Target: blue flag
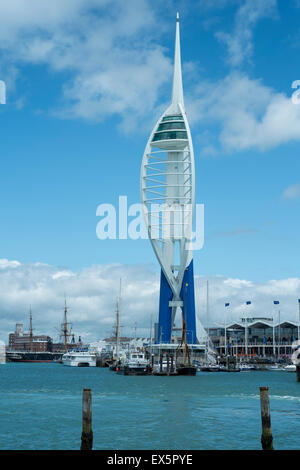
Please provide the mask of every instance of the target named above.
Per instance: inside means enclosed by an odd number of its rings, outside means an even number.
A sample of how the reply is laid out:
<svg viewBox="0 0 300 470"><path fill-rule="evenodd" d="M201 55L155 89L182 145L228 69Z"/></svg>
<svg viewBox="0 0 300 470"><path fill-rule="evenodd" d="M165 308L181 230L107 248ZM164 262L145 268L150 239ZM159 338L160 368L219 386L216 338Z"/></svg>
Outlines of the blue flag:
<svg viewBox="0 0 300 470"><path fill-rule="evenodd" d="M274 304L277 305L281 302L278 301L274 301Z"/></svg>
<svg viewBox="0 0 300 470"><path fill-rule="evenodd" d="M246 301L246 305L250 305L251 303L251 301Z"/></svg>
<svg viewBox="0 0 300 470"><path fill-rule="evenodd" d="M228 307L230 304L231 303L225 303L225 307Z"/></svg>

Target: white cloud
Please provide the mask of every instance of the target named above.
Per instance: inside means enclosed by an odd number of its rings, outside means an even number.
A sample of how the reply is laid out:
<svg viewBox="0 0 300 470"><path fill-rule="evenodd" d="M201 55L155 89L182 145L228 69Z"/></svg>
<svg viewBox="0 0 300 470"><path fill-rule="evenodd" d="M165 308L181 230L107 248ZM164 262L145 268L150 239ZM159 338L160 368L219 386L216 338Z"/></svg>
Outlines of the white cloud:
<svg viewBox="0 0 300 470"><path fill-rule="evenodd" d="M4 259L0 259L0 269L4 269L10 267L10 268L15 267L21 266L19 265L21 264L17 261L9 261L8 259L2 258Z"/></svg>
<svg viewBox="0 0 300 470"><path fill-rule="evenodd" d="M234 67L240 66L244 61L251 58L253 51L253 30L258 21L265 17L273 16L276 12L277 2L276 0L245 0L239 8L235 17L234 28L231 33L219 32L215 34L219 39L225 43L228 49L228 62Z"/></svg>
<svg viewBox="0 0 300 470"><path fill-rule="evenodd" d="M63 313L64 297L66 293L69 310L69 319L73 324L73 329L76 335L82 335L85 341L96 340L110 335L115 321L115 304L119 288L119 279L122 278L123 293L121 314L122 334L132 335L135 322L137 323L137 334L143 336L149 335L150 316L154 322L157 318L159 299L159 269L141 265L107 265L93 266L77 271L64 268L57 268L42 263L22 264L16 261L0 260L0 322L1 340L7 342L8 334L14 330L16 322L23 322L26 330L29 323L29 306L32 306L35 333L48 334L57 339L57 329L62 321ZM257 315L275 314L273 300L280 300L281 319L297 320L297 301L300 290L300 278L294 278L258 283L246 279L230 278L223 276L209 277L210 289L210 324L217 324L224 320L224 303L230 302L230 318L238 321L241 315L249 313ZM206 325L206 278L202 276L195 276L196 308L201 321ZM253 301L250 307L245 305L247 300Z"/></svg>
<svg viewBox="0 0 300 470"><path fill-rule="evenodd" d="M298 199L300 196L300 183L295 183L297 184L294 184L285 189L282 195L283 199Z"/></svg>
<svg viewBox="0 0 300 470"><path fill-rule="evenodd" d="M219 125L211 137L211 143L206 139L205 145L202 150L204 154L208 148L208 154L213 154L213 149L217 153L216 140L217 135L217 144L221 149L229 152L253 149L266 150L288 142L300 140L300 105L293 104L291 98L264 85L261 80L251 79L247 76L239 72L232 72L222 80L214 83L210 82L202 82L194 92L193 96L188 97L187 103L191 120L206 126L217 123Z"/></svg>
<svg viewBox="0 0 300 470"><path fill-rule="evenodd" d="M156 28L155 10L148 0L132 0L128 3L121 0L54 0L50 2L46 0L12 0L0 3L0 50L4 51L5 64L44 64L56 71L69 71L71 78L65 82L63 91L64 101L59 114L63 116L79 117L100 121L112 115L121 116L124 130L128 130L142 118L155 112L162 86L165 82L170 81L172 68L171 61L156 41L161 29ZM160 28L164 24L160 18Z"/></svg>

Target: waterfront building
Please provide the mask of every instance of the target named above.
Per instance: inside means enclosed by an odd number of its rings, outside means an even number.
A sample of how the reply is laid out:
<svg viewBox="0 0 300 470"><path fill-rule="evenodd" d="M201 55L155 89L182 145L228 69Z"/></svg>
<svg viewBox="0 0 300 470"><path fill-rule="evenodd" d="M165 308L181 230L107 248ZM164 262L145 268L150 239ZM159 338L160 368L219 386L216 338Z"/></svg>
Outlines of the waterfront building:
<svg viewBox="0 0 300 470"><path fill-rule="evenodd" d="M141 197L149 238L161 268L159 307L158 323L155 329L155 342L165 350L174 352L181 337L185 337L186 344L196 347L198 343L196 324L194 288L193 259L191 244L191 238L194 208L195 178L193 146L184 104L181 65L179 18L177 13L173 83L171 104L158 120L151 133L144 152L141 170ZM182 316L182 322L180 326L176 325L176 320Z"/></svg>
<svg viewBox="0 0 300 470"><path fill-rule="evenodd" d="M290 357L293 351L292 347L295 342L300 339L298 336L299 332L299 324L291 321L273 322L271 318L267 319L263 318L243 318L239 321L230 323L223 327L210 326L206 328L209 333L211 342L216 353L220 355L231 355L241 357L260 357L264 358L269 357L282 358L286 358Z"/></svg>
<svg viewBox="0 0 300 470"><path fill-rule="evenodd" d="M32 337L30 333L24 333L23 328L23 324L17 322L15 332L9 334L9 342L8 349L11 351L22 351L43 352L52 351L52 338L47 335L32 335Z"/></svg>

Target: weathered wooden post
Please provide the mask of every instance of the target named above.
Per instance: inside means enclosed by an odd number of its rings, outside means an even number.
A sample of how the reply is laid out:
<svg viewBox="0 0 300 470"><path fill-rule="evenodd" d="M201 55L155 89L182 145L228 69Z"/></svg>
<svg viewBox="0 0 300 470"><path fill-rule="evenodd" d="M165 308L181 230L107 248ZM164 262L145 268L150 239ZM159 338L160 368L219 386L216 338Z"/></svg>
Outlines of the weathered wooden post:
<svg viewBox="0 0 300 470"><path fill-rule="evenodd" d="M169 374L170 370L170 362L169 353L167 356L167 374Z"/></svg>
<svg viewBox="0 0 300 470"><path fill-rule="evenodd" d="M296 367L296 374L297 382L300 382L300 364L297 364Z"/></svg>
<svg viewBox="0 0 300 470"><path fill-rule="evenodd" d="M162 373L163 358L162 354L161 356L160 354L160 373Z"/></svg>
<svg viewBox="0 0 300 470"><path fill-rule="evenodd" d="M82 425L81 446L81 450L92 450L93 441L92 422L92 398L91 389L84 389L82 399Z"/></svg>
<svg viewBox="0 0 300 470"><path fill-rule="evenodd" d="M269 397L269 387L260 387L260 399L261 411L262 429L261 442L263 450L273 450L273 438L271 428L270 408Z"/></svg>

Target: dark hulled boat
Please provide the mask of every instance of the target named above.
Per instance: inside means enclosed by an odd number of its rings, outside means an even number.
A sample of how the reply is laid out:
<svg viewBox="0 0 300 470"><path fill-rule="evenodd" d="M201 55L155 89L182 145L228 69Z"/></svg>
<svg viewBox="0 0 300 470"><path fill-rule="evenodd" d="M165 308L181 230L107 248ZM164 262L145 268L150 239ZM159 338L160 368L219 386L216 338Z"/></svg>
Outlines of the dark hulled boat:
<svg viewBox="0 0 300 470"><path fill-rule="evenodd" d="M6 362L16 362L39 363L45 363L50 362L57 361L61 360L63 353L43 352L20 351L6 351Z"/></svg>
<svg viewBox="0 0 300 470"><path fill-rule="evenodd" d="M178 365L176 371L177 371L177 375L194 376L196 375L197 369L195 366L191 365Z"/></svg>

